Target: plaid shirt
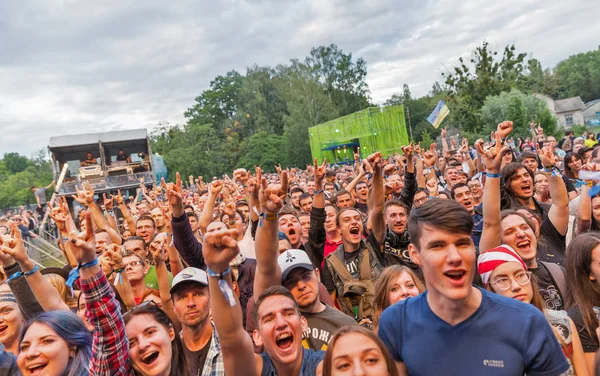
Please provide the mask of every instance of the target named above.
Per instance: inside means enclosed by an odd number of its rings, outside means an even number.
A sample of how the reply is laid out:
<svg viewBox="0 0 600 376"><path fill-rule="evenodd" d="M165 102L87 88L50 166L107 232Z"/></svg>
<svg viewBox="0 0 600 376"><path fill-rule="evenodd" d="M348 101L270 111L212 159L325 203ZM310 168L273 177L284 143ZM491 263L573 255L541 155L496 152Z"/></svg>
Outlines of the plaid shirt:
<svg viewBox="0 0 600 376"><path fill-rule="evenodd" d="M202 369L198 371L197 376L225 376L224 362L222 352L221 354L220 344L217 332L213 322L211 320L212 330L212 336L208 352L206 358L205 362ZM183 330L180 334L181 338L183 338Z"/></svg>
<svg viewBox="0 0 600 376"><path fill-rule="evenodd" d="M93 335L92 359L90 365L90 375L98 376L133 375L133 371L129 365L129 346L128 339L125 333L125 327L118 304L113 291L101 269L97 274L88 279L80 279L80 285L85 297L86 309L86 316L95 329Z"/></svg>

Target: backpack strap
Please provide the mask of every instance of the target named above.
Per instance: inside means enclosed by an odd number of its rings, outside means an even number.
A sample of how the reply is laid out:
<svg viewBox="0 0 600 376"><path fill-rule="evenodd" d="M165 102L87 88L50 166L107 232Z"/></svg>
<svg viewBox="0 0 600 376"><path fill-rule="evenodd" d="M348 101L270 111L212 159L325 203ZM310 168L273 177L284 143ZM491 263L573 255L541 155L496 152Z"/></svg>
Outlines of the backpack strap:
<svg viewBox="0 0 600 376"><path fill-rule="evenodd" d="M333 253L326 258L329 264L339 276L341 280L345 283L353 280L353 277L347 269L344 263L337 257L335 253Z"/></svg>
<svg viewBox="0 0 600 376"><path fill-rule="evenodd" d="M361 262L359 268L360 280L370 280L371 278L370 252L369 252L368 248L365 248L362 253L363 253Z"/></svg>
<svg viewBox="0 0 600 376"><path fill-rule="evenodd" d="M549 272L554 281L555 281L563 299L563 303L566 307L566 300L565 302L567 288L566 287L566 279L563 271L558 264L546 262L540 262Z"/></svg>

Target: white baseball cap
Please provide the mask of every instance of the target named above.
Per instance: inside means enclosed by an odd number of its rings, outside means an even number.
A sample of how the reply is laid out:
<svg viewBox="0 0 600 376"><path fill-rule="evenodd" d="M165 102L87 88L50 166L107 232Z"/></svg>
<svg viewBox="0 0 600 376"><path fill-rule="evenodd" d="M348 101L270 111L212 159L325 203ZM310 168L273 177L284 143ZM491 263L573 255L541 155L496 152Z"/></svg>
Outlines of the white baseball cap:
<svg viewBox="0 0 600 376"><path fill-rule="evenodd" d="M278 263L280 267L282 275L281 276L282 281L284 281L292 270L299 267L309 270L314 270L314 267L310 259L305 251L297 249L291 249L286 251L279 255L278 259Z"/></svg>
<svg viewBox="0 0 600 376"><path fill-rule="evenodd" d="M197 268L188 267L176 275L173 279L172 285L170 291L172 293L176 286L186 282L193 282L201 284L208 287L208 277L205 271Z"/></svg>

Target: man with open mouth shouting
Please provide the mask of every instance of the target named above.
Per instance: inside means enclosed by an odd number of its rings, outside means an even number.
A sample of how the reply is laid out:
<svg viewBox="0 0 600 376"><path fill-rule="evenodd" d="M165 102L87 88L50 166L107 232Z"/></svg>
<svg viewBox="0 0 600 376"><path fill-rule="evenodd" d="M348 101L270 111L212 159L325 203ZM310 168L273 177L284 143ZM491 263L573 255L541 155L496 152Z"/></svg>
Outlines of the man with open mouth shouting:
<svg viewBox="0 0 600 376"><path fill-rule="evenodd" d="M497 374L507 375L538 374L558 375L568 369L568 364L543 313L530 305L490 293L472 285L475 272L476 251L471 237L473 218L460 204L449 200L433 199L413 210L409 218L408 225L411 241L409 248L411 258L421 267L428 290L418 296L400 302L385 310L380 319L378 334L389 349L398 366L401 375L432 375Z"/></svg>
<svg viewBox="0 0 600 376"><path fill-rule="evenodd" d="M374 283L382 271L384 262L381 246L385 237L385 224L383 215L384 195L382 168L383 157L379 151L371 155L366 159L373 168L373 182L372 186L373 202L371 213L371 221L373 229L367 239L363 241L363 226L362 217L359 211L353 208L342 209L337 216L336 224L340 231L342 238L342 244L332 253L327 256L323 273L323 282L331 295L332 301L336 301L342 311L360 323L368 326L372 322L374 291Z"/></svg>
<svg viewBox="0 0 600 376"><path fill-rule="evenodd" d="M254 314L257 327L253 334L254 340L259 346L264 346L264 352L259 355L254 353L252 341L242 326L242 311L237 297L231 293L232 283L229 263L240 252L236 241L237 229L214 231L206 235L202 252L206 262L209 278L210 300L214 323L220 339L220 344L224 360L225 375L286 375L294 376L319 374L324 353L302 348L302 335L307 326L306 319L301 316L298 305L288 290L281 286L273 286L265 290L258 296L254 310Z"/></svg>

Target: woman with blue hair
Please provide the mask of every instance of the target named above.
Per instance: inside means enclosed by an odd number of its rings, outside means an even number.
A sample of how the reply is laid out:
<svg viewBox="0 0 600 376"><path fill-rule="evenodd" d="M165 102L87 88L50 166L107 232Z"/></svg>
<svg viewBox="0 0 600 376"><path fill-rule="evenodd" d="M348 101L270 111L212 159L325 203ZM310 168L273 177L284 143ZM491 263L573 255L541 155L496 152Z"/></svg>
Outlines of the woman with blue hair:
<svg viewBox="0 0 600 376"><path fill-rule="evenodd" d="M23 329L20 341L20 352L17 359L17 363L23 375L41 373L49 375L83 376L89 374L89 367L92 354L92 335L80 319L73 313L69 311L53 311L43 313L28 322Z"/></svg>

